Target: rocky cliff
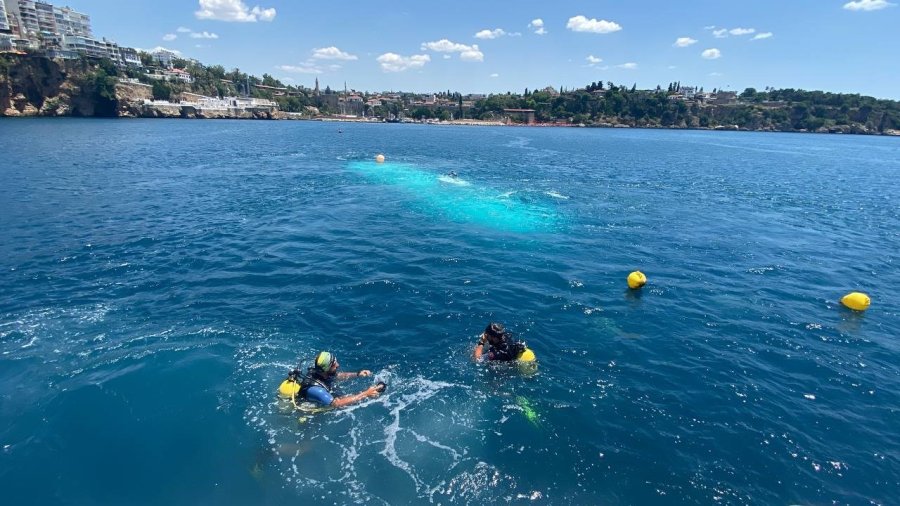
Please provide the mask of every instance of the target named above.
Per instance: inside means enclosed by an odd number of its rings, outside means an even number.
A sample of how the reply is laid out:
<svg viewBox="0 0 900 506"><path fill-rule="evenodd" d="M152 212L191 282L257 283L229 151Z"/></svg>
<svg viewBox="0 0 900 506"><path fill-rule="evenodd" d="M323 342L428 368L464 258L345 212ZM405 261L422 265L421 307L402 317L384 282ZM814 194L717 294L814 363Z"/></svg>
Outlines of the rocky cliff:
<svg viewBox="0 0 900 506"><path fill-rule="evenodd" d="M273 119L275 114L266 112L220 111L198 110L190 106L174 105L145 105L145 100L152 99L152 87L145 84L121 81L107 73L98 63L85 60L52 60L38 56L11 54L0 55L0 116L51 116L181 118L214 118Z"/></svg>
<svg viewBox="0 0 900 506"><path fill-rule="evenodd" d="M90 91L85 89L84 83L85 77L93 70L87 63L80 61L66 61L60 62L41 57L27 55L8 54L0 56L0 116L93 116L98 115L97 101Z"/></svg>

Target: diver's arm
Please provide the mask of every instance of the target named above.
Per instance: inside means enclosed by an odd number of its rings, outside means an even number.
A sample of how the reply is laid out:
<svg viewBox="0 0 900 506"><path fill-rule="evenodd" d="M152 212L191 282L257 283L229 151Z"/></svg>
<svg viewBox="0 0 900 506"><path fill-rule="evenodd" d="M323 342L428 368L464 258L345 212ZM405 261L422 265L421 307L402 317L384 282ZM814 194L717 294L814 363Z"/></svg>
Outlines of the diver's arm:
<svg viewBox="0 0 900 506"><path fill-rule="evenodd" d="M351 378L371 376L371 371L367 370L362 370L358 372L342 372L337 374L337 379L342 380Z"/></svg>
<svg viewBox="0 0 900 506"><path fill-rule="evenodd" d="M373 386L357 394L349 395L334 399L330 406L337 408L343 407L360 401L370 397L377 397L381 392L377 386Z"/></svg>
<svg viewBox="0 0 900 506"><path fill-rule="evenodd" d="M473 360L480 360L482 356L484 349L485 336L482 332L480 339L476 345L473 352Z"/></svg>

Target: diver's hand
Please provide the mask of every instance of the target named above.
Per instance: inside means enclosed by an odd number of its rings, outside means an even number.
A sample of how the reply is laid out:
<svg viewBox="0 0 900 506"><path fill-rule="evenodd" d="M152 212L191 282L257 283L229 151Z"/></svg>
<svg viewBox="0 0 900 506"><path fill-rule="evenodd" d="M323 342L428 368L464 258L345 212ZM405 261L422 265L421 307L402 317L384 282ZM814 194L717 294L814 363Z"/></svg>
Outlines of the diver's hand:
<svg viewBox="0 0 900 506"><path fill-rule="evenodd" d="M372 375L371 371L367 370L362 370L357 373L358 378L359 377L367 377Z"/></svg>
<svg viewBox="0 0 900 506"><path fill-rule="evenodd" d="M374 386L370 387L364 391L365 396L367 397L371 397L372 398L377 397L382 393L382 389L377 385L372 385Z"/></svg>

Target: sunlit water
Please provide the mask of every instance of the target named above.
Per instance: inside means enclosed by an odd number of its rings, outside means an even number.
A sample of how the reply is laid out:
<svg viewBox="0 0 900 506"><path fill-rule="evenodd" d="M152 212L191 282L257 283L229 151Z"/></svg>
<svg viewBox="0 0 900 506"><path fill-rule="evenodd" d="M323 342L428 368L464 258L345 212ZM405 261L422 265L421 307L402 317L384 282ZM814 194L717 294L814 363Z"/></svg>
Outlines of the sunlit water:
<svg viewBox="0 0 900 506"><path fill-rule="evenodd" d="M752 133L342 125L303 122L4 120L0 125L0 486L4 504L484 504L896 504L900 493L900 286L900 185L900 140L887 138ZM274 395L287 370L322 349L333 350L346 370L370 369L391 385L386 395L350 409L322 414L297 413ZM475 365L468 359L478 332L489 320L503 321L538 354L538 373ZM839 306L840 296L861 289L874 298L870 311L859 315ZM639 294L627 291L625 277L633 269L645 271L651 282ZM358 392L369 380L344 383L344 392Z"/></svg>

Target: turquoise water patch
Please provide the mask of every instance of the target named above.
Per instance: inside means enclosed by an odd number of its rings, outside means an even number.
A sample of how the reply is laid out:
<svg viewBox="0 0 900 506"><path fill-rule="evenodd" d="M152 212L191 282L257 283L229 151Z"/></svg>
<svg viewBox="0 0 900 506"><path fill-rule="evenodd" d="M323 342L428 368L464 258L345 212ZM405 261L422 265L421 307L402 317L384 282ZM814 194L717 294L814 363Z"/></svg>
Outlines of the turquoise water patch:
<svg viewBox="0 0 900 506"><path fill-rule="evenodd" d="M522 233L556 230L562 222L554 207L540 202L527 202L518 197L514 191L501 192L496 189L479 185L463 178L437 174L411 164L387 162L355 161L347 165L351 170L363 174L366 179L375 183L399 188L411 196L415 207L424 212L453 222L474 224L503 231Z"/></svg>

